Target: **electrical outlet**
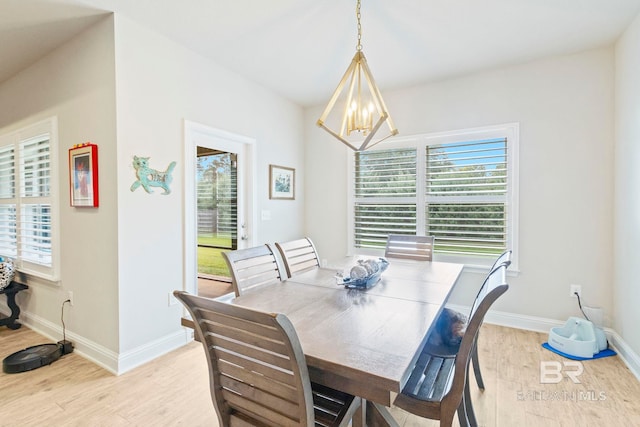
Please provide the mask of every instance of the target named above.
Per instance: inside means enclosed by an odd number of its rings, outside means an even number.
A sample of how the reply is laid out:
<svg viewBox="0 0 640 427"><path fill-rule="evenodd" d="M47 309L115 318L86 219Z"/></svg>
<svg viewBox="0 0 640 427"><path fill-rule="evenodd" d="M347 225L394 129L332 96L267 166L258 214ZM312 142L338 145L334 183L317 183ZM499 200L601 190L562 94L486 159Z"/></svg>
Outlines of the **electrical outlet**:
<svg viewBox="0 0 640 427"><path fill-rule="evenodd" d="M73 306L74 304L73 295L73 291L68 291L68 296L67 298L69 301L70 306Z"/></svg>
<svg viewBox="0 0 640 427"><path fill-rule="evenodd" d="M575 294L577 293L580 298L582 298L582 294L581 292L582 290L581 285L571 284L570 287L570 297L576 297Z"/></svg>

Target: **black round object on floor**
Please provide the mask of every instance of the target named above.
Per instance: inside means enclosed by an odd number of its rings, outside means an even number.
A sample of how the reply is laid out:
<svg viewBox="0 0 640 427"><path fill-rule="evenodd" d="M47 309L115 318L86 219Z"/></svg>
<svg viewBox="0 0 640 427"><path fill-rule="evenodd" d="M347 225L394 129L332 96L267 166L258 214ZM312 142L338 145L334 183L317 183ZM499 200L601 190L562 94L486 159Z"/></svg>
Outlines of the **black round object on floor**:
<svg viewBox="0 0 640 427"><path fill-rule="evenodd" d="M62 346L58 344L42 344L23 349L8 356L3 361L3 369L4 373L17 373L32 370L50 364L60 358L63 352Z"/></svg>

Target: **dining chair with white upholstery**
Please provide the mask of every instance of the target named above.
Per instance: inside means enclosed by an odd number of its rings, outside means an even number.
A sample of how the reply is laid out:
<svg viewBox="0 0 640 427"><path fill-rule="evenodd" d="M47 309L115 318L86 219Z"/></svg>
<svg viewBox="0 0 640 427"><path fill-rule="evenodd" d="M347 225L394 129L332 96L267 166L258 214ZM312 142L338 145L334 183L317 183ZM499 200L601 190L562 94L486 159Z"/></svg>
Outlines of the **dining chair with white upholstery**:
<svg viewBox="0 0 640 427"><path fill-rule="evenodd" d="M282 280L282 270L279 259L269 245L263 245L250 248L224 252L222 254L229 268L231 274L232 284L236 296L240 296L245 292L259 287L279 282Z"/></svg>
<svg viewBox="0 0 640 427"><path fill-rule="evenodd" d="M276 242L275 245L282 257L289 278L299 273L318 267L319 263L317 251L313 243L310 238L306 237L305 238L284 242Z"/></svg>
<svg viewBox="0 0 640 427"><path fill-rule="evenodd" d="M262 312L235 305L193 295L180 291L174 291L175 297L185 305L193 320L196 332L200 337L207 358L211 398L218 417L218 424L223 427L236 426L326 426L346 427L362 402L359 398L330 388L311 383L303 351L293 325L284 314Z"/></svg>
<svg viewBox="0 0 640 427"><path fill-rule="evenodd" d="M388 235L385 250L385 257L410 259L424 261L432 261L433 257L434 240L434 236L399 235L395 234Z"/></svg>

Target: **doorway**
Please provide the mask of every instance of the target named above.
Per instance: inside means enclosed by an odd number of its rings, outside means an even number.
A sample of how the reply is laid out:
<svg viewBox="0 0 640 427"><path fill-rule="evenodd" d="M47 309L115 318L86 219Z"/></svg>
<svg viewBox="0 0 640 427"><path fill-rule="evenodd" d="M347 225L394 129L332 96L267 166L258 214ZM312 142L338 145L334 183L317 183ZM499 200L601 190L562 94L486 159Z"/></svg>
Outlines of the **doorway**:
<svg viewBox="0 0 640 427"><path fill-rule="evenodd" d="M222 256L223 252L237 249L237 154L204 147L197 146L196 178L197 198L197 240L198 278L230 282L230 274L227 266Z"/></svg>
<svg viewBox="0 0 640 427"><path fill-rule="evenodd" d="M254 144L252 139L191 122L185 120L185 291L207 297L214 297L231 292L230 275L221 253L253 245L253 226L255 222L254 205Z"/></svg>
<svg viewBox="0 0 640 427"><path fill-rule="evenodd" d="M197 255L198 295L208 297L217 297L231 292L231 282L230 273L222 252L238 249L237 216L237 154L210 148L197 146L196 171L197 227Z"/></svg>

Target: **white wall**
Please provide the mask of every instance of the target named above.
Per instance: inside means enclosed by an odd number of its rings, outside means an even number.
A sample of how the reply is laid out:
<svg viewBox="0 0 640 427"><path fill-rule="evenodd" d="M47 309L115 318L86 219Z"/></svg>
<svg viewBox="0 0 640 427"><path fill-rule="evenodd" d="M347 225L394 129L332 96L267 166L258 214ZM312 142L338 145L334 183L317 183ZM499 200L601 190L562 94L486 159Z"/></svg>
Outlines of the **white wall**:
<svg viewBox="0 0 640 427"><path fill-rule="evenodd" d="M61 236L61 282L57 284L29 281L30 293L18 295L22 311L21 320L46 334L57 334L60 330L61 306L69 290L74 292L74 307L65 307L65 321L69 338L92 343L92 350L80 343L79 350L86 353L96 350L106 354L118 350L117 275L117 238L115 152L115 78L113 27L113 19L108 17L69 42L38 61L0 86L0 128L7 126L13 128L54 115L58 117L59 141L58 158L60 194ZM99 208L71 208L69 200L68 151L72 145L90 141L99 146L99 188L101 204ZM61 339L61 334L53 338Z"/></svg>
<svg viewBox="0 0 640 427"><path fill-rule="evenodd" d="M298 190L295 201L273 201L268 199L268 165L272 163L296 168L298 189L304 187L302 109L294 104L235 74L124 17L116 15L117 118L118 124L118 231L120 334L120 353L127 356L141 350L141 346L150 345L182 332L179 319L183 312L181 305L168 306L168 293L183 288L183 164L183 123L185 119L255 139L257 164L257 204L258 220L262 209L271 211L271 221L258 221L255 235L257 244L300 237L303 230L304 203L305 193ZM131 162L134 155L150 157L150 166L163 171L171 161L177 161L171 195L146 194L141 187L132 193L129 189L135 178Z"/></svg>
<svg viewBox="0 0 640 427"><path fill-rule="evenodd" d="M75 306L66 310L67 331L82 341L95 345L93 351L113 354L113 358L145 352L144 348L178 333L181 308L167 305L168 292L182 286L182 211L183 118L257 139L257 210L271 210L272 220L258 223L257 242L291 239L305 232L313 238L324 259L343 255L346 251L346 148L314 125L324 105L305 111L207 60L120 16L109 17L0 86L0 128L3 132L52 115L59 116L60 164L65 171L68 147L89 140L100 146L100 209L69 208L67 175L61 172L62 280L59 285L31 283L30 293L19 295L23 318L33 326L54 331L59 325L60 306L70 289L74 292ZM604 307L607 318L613 310L613 209L615 205L615 328L638 354L640 343L635 331L639 322L636 256L640 208L637 193L639 153L638 91L640 25L637 19L616 47L616 137L615 170L613 145L614 101L614 50L603 49L529 63L407 89L382 93L402 136L511 122L520 122L520 276L511 279L512 288L498 304L498 310L561 320L578 312L574 301L567 296L569 282L582 284L585 303ZM134 177L131 162L133 155L149 155L153 167L162 168L175 159L178 163L170 196L128 191ZM268 163L296 167L298 189L295 202L268 200ZM472 298L481 276L466 273L454 302L463 304ZM616 182L615 204L612 192L614 175ZM116 92L118 126L116 135Z"/></svg>
<svg viewBox="0 0 640 427"><path fill-rule="evenodd" d="M636 354L640 354L640 335L637 330L640 323L640 265L639 261L640 253L640 82L638 78L640 74L640 17L639 15L617 43L615 52L616 66L616 98L615 111L616 139L615 162L615 226L614 239L615 243L614 258L615 297L614 306L616 314L614 327Z"/></svg>
<svg viewBox="0 0 640 427"><path fill-rule="evenodd" d="M511 289L496 304L496 309L517 314L561 320L580 313L575 300L568 297L570 283L582 284L584 303L605 308L605 318L612 314L613 146L613 48L606 48L568 56L557 57L401 90L383 92L383 96L401 135L436 132L513 122L520 122L520 227L518 252L521 270L519 276L510 279ZM306 110L305 119L307 144L306 161L306 231L314 240L323 258L342 256L346 250L346 157L348 149L315 125L324 105ZM470 304L482 279L480 274L465 273L453 299L453 303Z"/></svg>
<svg viewBox="0 0 640 427"><path fill-rule="evenodd" d="M258 222L253 232L258 243L297 238L303 233L304 201L303 113L300 107L123 17L110 16L0 86L0 129L4 132L52 115L58 115L61 220L62 228L62 281L58 284L29 282L31 292L18 295L23 322L53 338L60 332L60 308L69 290L74 291L74 306L65 309L67 336L75 342L77 350L114 372L123 372L184 342L185 334L180 324L182 306L168 304L169 291L183 288L183 152L183 124L185 119L253 138L256 142L256 206ZM90 140L99 146L100 208L94 209L69 208L67 164L67 151L72 145ZM136 178L131 163L134 155L151 157L150 166L162 170L172 161L177 161L171 195L147 194L140 188L132 193L129 188ZM268 199L268 172L270 163L296 168L298 189L295 201L273 201ZM261 210L271 211L271 221L259 221Z"/></svg>

